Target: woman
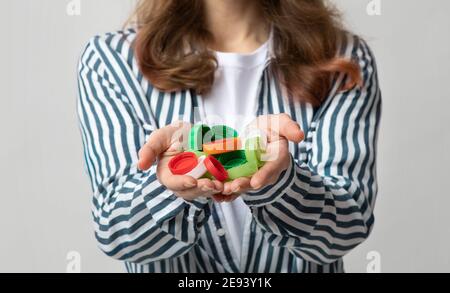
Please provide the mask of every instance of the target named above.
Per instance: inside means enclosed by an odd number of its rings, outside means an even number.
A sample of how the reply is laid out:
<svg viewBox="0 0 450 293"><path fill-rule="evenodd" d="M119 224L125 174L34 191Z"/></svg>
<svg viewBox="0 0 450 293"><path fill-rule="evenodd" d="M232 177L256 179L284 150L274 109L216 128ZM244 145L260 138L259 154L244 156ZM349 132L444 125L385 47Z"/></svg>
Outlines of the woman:
<svg viewBox="0 0 450 293"><path fill-rule="evenodd" d="M108 256L124 261L129 272L343 272L342 257L368 237L374 224L373 211L377 192L376 171L376 145L381 103L374 57L365 42L342 29L336 11L321 0L168 0L142 0L136 11L136 28L92 38L82 55L79 68L79 115L84 145L85 161L94 191L93 208L96 236L100 247ZM251 178L242 178L225 184L207 179L196 180L188 176L172 176L167 166L171 157L179 151L174 135L201 121L217 122L217 117L236 127L255 119L253 125L270 134L268 149L276 149L277 159L269 162Z"/></svg>

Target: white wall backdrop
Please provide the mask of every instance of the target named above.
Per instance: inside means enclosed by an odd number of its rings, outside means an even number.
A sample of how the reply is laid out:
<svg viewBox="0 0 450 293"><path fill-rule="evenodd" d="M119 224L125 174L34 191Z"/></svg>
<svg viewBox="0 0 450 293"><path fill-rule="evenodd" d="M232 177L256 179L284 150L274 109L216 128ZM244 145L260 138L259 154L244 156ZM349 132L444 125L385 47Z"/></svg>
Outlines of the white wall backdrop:
<svg viewBox="0 0 450 293"><path fill-rule="evenodd" d="M76 65L78 57L86 41L95 34L120 29L132 8L133 0L81 0L80 15L68 16L66 9L71 0L5 0L0 3L0 31L2 36L0 50L0 181L1 185L0 224L0 272L65 272L69 262L66 258L70 251L76 251L81 258L81 272L123 272L123 265L104 256L97 250L91 226L90 204L91 194L82 164L82 150L75 112L76 90ZM365 272L368 265L367 255L373 251L380 256L381 270L385 272L450 272L450 193L448 187L450 159L450 86L450 17L450 2L445 0L381 0L381 16L368 16L366 6L372 0L334 0L344 13L349 26L368 40L377 57L384 100L384 112L379 147L379 170L380 188L375 229L369 240L346 257L347 272Z"/></svg>

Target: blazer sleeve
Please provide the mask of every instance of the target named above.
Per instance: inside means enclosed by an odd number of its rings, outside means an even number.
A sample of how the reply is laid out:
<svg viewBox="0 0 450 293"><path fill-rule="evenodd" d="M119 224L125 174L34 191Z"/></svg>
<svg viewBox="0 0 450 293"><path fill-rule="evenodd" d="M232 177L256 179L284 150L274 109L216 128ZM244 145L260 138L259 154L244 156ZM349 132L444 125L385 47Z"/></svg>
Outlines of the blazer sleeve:
<svg viewBox="0 0 450 293"><path fill-rule="evenodd" d="M85 165L91 180L93 192L92 211L94 222L96 239L101 250L109 256L119 260L143 264L159 260L183 255L196 243L200 229L210 215L210 207L207 200L199 200L189 202L177 197L158 182L156 175L156 165L146 172L139 171L137 167L138 157L137 153L154 128L143 123L142 114L149 115L145 105L145 94L139 89L137 80L121 54L113 49L102 37L95 37L90 41L81 57L78 70L78 78L79 96L77 108L84 149Z"/></svg>
<svg viewBox="0 0 450 293"><path fill-rule="evenodd" d="M345 92L341 92L331 96L317 112L305 142L308 146L307 159L302 161L293 157L290 166L281 176L278 183L244 196L244 200L251 208L255 220L265 232L267 238L273 245L285 247L298 256L306 260L320 264L333 263L366 239L372 230L374 219L373 211L377 192L376 165L376 148L381 109L381 96L374 57L364 40L358 40L353 56L359 64L362 71L364 86Z"/></svg>

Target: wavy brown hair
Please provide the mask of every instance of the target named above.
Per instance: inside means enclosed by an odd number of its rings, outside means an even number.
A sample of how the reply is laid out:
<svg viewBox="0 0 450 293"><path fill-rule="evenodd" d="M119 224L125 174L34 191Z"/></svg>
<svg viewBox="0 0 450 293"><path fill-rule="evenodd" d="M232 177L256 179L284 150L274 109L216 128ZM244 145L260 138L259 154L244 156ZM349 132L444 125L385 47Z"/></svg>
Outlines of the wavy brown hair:
<svg viewBox="0 0 450 293"><path fill-rule="evenodd" d="M270 62L271 69L283 84L290 96L317 106L321 104L329 93L335 73L347 74L347 81L340 90L348 90L361 83L360 67L353 61L339 57L338 46L345 34L338 11L323 0L258 0L264 18L273 26L275 58ZM144 76L158 89L164 91L172 91L184 89L192 89L201 94L207 93L212 87L214 80L214 73L217 68L217 62L213 52L207 48L212 36L205 24L203 0L140 0L134 16L138 31L134 49L139 66Z"/></svg>

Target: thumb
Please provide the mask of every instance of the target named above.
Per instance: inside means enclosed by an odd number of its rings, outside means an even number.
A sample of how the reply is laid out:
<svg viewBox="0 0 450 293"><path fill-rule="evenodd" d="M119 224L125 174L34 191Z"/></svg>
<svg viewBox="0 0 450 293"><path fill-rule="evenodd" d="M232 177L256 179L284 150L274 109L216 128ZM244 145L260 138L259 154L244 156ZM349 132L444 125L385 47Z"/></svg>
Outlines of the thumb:
<svg viewBox="0 0 450 293"><path fill-rule="evenodd" d="M143 146L139 152L139 157L138 168L141 170L148 170L152 166L159 156L168 150L180 137L184 137L184 133L190 129L190 124L184 123L177 123L164 127L155 131L151 134L147 143Z"/></svg>
<svg viewBox="0 0 450 293"><path fill-rule="evenodd" d="M297 122L293 121L289 115L285 114L281 114L277 117L279 120L279 135L282 136L288 140L297 143L299 143L304 140L305 136L300 126Z"/></svg>

